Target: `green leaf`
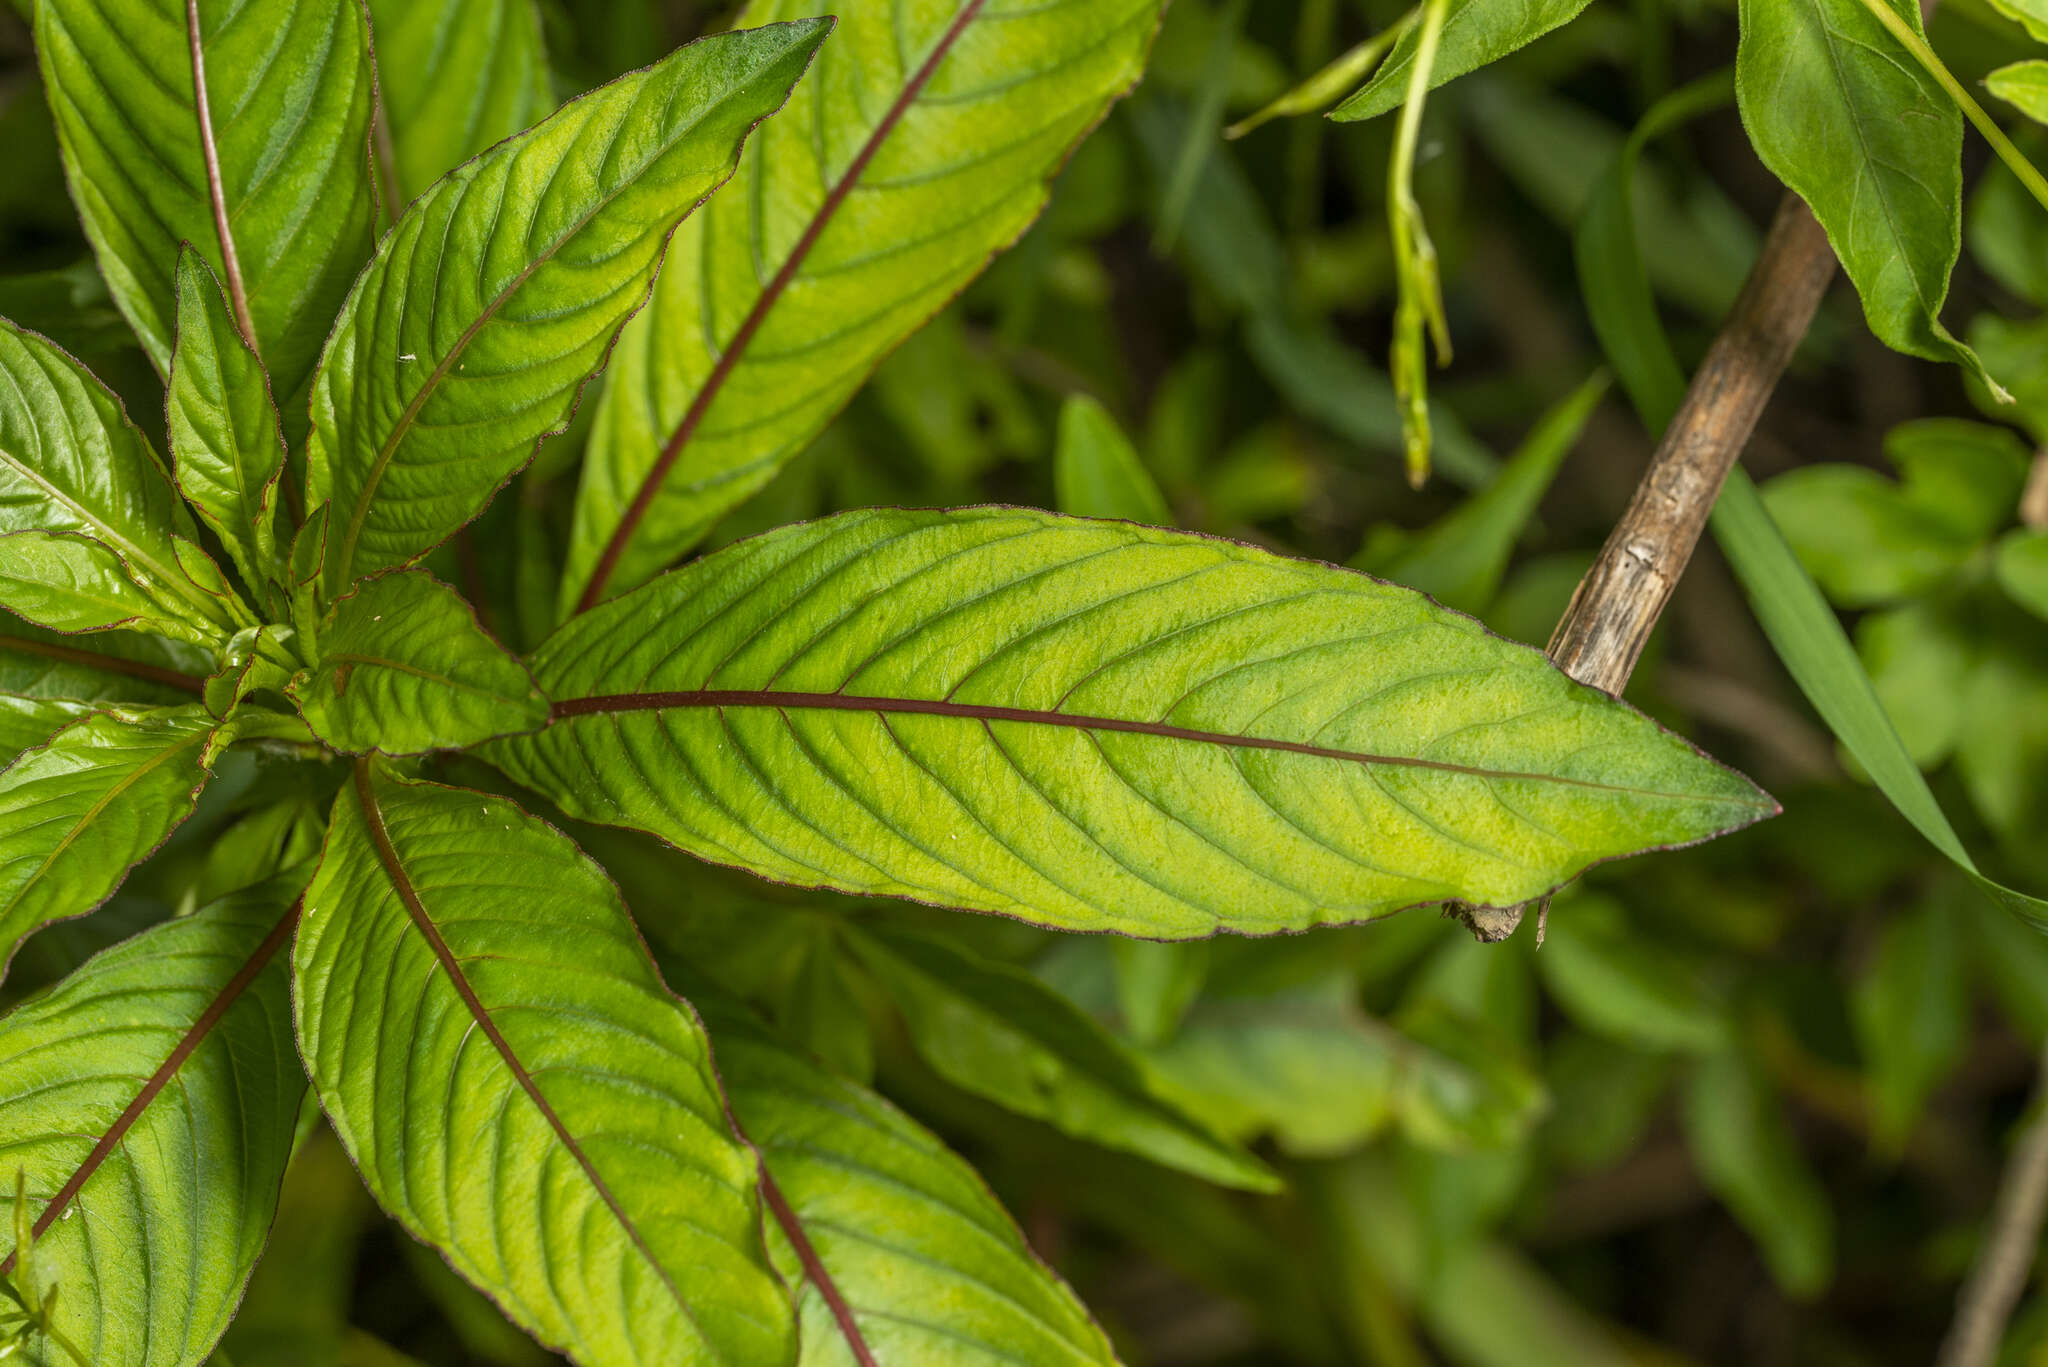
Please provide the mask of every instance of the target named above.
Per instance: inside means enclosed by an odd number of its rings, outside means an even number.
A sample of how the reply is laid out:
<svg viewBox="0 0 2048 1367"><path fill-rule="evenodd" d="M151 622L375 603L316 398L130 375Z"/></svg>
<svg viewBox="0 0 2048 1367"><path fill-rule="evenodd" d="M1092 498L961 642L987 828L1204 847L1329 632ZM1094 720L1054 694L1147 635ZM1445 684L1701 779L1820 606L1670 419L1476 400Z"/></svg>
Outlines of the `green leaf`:
<svg viewBox="0 0 2048 1367"><path fill-rule="evenodd" d="M1403 448L1402 428L1392 381L1344 342L1327 322L1295 322L1277 314L1253 316L1245 329L1245 342L1255 360L1293 408L1343 438L1373 451L1400 452ZM1448 408L1434 402L1428 408L1434 464L1445 477L1461 487L1476 488L1486 483L1500 469L1497 457L1478 442Z"/></svg>
<svg viewBox="0 0 2048 1367"><path fill-rule="evenodd" d="M1834 1224L1826 1193L1802 1154L1778 1101L1751 1063L1737 1051L1710 1056L1695 1067L1684 1088L1682 1113L1687 1139L1700 1175L1757 1243L1775 1280L1788 1295L1809 1299L1828 1287L1834 1272Z"/></svg>
<svg viewBox="0 0 2048 1367"><path fill-rule="evenodd" d="M1959 538L1890 479L1867 467L1843 464L1803 466L1776 477L1763 489L1765 504L1777 525L1787 529L1801 561L1834 602L1852 608L1877 606L1921 594L1959 567L1977 547L1973 539Z"/></svg>
<svg viewBox="0 0 2048 1367"><path fill-rule="evenodd" d="M1600 370L1545 414L1520 448L1482 490L1381 563L1356 566L1428 594L1449 607L1469 613L1479 613L1493 600L1513 551L1562 464L1575 445L1612 381L1608 374Z"/></svg>
<svg viewBox="0 0 2048 1367"><path fill-rule="evenodd" d="M203 674L213 666L209 655L188 644L133 632L63 635L0 616L0 692L24 697L173 705L189 701L201 692Z"/></svg>
<svg viewBox="0 0 2048 1367"><path fill-rule="evenodd" d="M1108 1342L1077 1299L1035 1256L978 1175L935 1137L872 1092L824 1073L740 1019L714 1016L718 1065L739 1123L767 1166L771 1249L777 1267L795 1292L804 1364L855 1360L897 1365L986 1360L1061 1367L1117 1361Z"/></svg>
<svg viewBox="0 0 2048 1367"><path fill-rule="evenodd" d="M1659 137L1730 102L1734 97L1733 70L1722 69L1670 93L1650 108L1591 187L1574 233L1575 264L1591 321L1602 348L1639 413L1660 432L1682 403L1687 381L1664 334L1640 248L1635 221L1637 170L1644 147Z"/></svg>
<svg viewBox="0 0 2048 1367"><path fill-rule="evenodd" d="M1968 1042L1971 1006L1958 906L1931 900L1891 920L1885 927L1872 958L1852 991L1853 1019L1867 1064L1875 1139L1879 1148L1895 1156L1902 1148L1935 1087L1949 1074Z"/></svg>
<svg viewBox="0 0 2048 1367"><path fill-rule="evenodd" d="M540 16L534 0L368 0L373 25L381 111L389 133L389 165L382 169L396 182L393 214L458 165L535 123L554 109Z"/></svg>
<svg viewBox="0 0 2048 1367"><path fill-rule="evenodd" d="M1495 0L1453 0L1429 75L1429 89L1434 89L1459 76L1492 63L1579 16L1590 0L1526 0L1507 5ZM1338 122L1364 121L1395 109L1403 103L1420 36L1412 23L1368 84L1329 113Z"/></svg>
<svg viewBox="0 0 2048 1367"><path fill-rule="evenodd" d="M2009 534L1998 543L1995 564L1998 581L2012 600L2044 620L2048 620L2048 530L2019 529ZM5 642L0 640L0 652L5 650Z"/></svg>
<svg viewBox="0 0 2048 1367"><path fill-rule="evenodd" d="M1876 693L1912 759L1923 768L1932 768L1951 755L1968 709L1967 688L1958 684L1971 678L1978 652L1949 594L1935 594L1883 612L1870 613L1857 623L1855 635L1858 652Z"/></svg>
<svg viewBox="0 0 2048 1367"><path fill-rule="evenodd" d="M1012 9L975 0L876 0L841 8L840 28L783 117L768 127L732 187L683 226L647 309L628 326L608 377L583 474L559 606L564 614L641 584L694 545L719 518L759 490L820 431L887 354L1024 232L1046 204L1050 181L1072 147L1139 76L1162 0L1113 0ZM741 23L832 11L831 0L754 0Z"/></svg>
<svg viewBox="0 0 2048 1367"><path fill-rule="evenodd" d="M338 794L322 867L309 890L293 957L301 1048L326 1113L373 1193L395 1217L544 1343L591 1367L646 1363L786 1364L793 1348L789 1306L761 1248L754 1156L730 1134L704 1036L692 1012L666 990L610 880L567 839L505 800L456 789L404 782L359 760L353 784Z"/></svg>
<svg viewBox="0 0 2048 1367"><path fill-rule="evenodd" d="M1991 384L1975 353L1951 335L1938 319L1960 246L1962 116L1940 85L1858 0L1741 0L1737 67L1737 100L1752 143L1763 163L1811 206L1858 291L1871 329L1888 346L1926 359L1954 361ZM1898 11L1916 34L1922 31L1918 5L1909 0L1878 0Z"/></svg>
<svg viewBox="0 0 2048 1367"><path fill-rule="evenodd" d="M284 440L264 368L236 331L218 281L189 246L179 256L177 272L177 334L165 407L178 488L201 518L216 532L250 589L269 596L284 575L275 538L275 497L285 460Z"/></svg>
<svg viewBox="0 0 2048 1367"><path fill-rule="evenodd" d="M780 106L831 25L804 21L706 38L567 105L539 126L457 169L412 203L349 295L314 382L309 464L311 504L332 503L323 580L332 599L361 576L414 561L474 517L549 433L563 429L589 376L602 365L622 322L642 303L674 226L731 175L748 132Z"/></svg>
<svg viewBox="0 0 2048 1367"><path fill-rule="evenodd" d="M25 936L44 925L91 911L116 891L129 869L155 849L190 813L207 776L201 758L216 724L201 708L127 709L93 715L56 734L45 747L27 752L0 775L0 975Z"/></svg>
<svg viewBox="0 0 2048 1367"><path fill-rule="evenodd" d="M191 242L226 285L243 336L261 354L278 393L287 402L301 394L331 320L372 245L368 158L373 79L362 12L354 0L322 0L248 8L231 0L52 0L37 6L36 43L74 197L110 289L160 371L169 373L174 343L175 270L181 243Z"/></svg>
<svg viewBox="0 0 2048 1367"><path fill-rule="evenodd" d="M1118 1010L1131 1037L1144 1046L1157 1046L1171 1039L1204 986L1211 957L1211 941L1173 944L1118 938L1109 944L1115 972L1115 991Z"/></svg>
<svg viewBox="0 0 2048 1367"><path fill-rule="evenodd" d="M1061 411L1054 471L1055 499L1060 511L1079 516L1120 519L1160 526L1173 525L1173 515L1157 485L1144 466L1130 440L1099 401L1081 394L1068 397Z"/></svg>
<svg viewBox="0 0 2048 1367"><path fill-rule="evenodd" d="M849 934L857 956L882 983L903 1014L912 1043L935 1071L953 1084L1079 1138L1144 1156L1216 1182L1257 1191L1277 1191L1280 1182L1266 1166L1187 1116L1140 1059L1072 1003L1020 969L979 958L937 939L877 932Z"/></svg>
<svg viewBox="0 0 2048 1367"><path fill-rule="evenodd" d="M2048 60L2032 59L2011 64L1989 73L1985 78L1985 85L1992 94L2009 103L2036 122L2048 122Z"/></svg>
<svg viewBox="0 0 2048 1367"><path fill-rule="evenodd" d="M129 420L119 400L76 362L45 339L0 320L0 375L7 397L0 401L0 534L45 533L9 546L4 572L23 586L0 595L0 603L61 630L87 630L135 618L161 633L205 643L224 639L240 621L187 574L177 541L195 532L150 441Z"/></svg>
<svg viewBox="0 0 2048 1367"><path fill-rule="evenodd" d="M527 669L484 631L470 606L455 591L419 570L381 575L363 582L332 608L322 628L316 668L294 680L287 692L315 734L343 753L413 754L466 747L492 738L534 730L547 723L548 707Z"/></svg>
<svg viewBox="0 0 2048 1367"><path fill-rule="evenodd" d="M1982 892L2023 919L2048 933L2048 902L1996 883L1982 874L1942 810L1889 717L1843 628L1779 531L1753 482L1738 468L1732 471L1713 515L1714 531L1775 651L1823 719L1896 808L1937 849L1965 871Z"/></svg>
<svg viewBox="0 0 2048 1367"><path fill-rule="evenodd" d="M1557 1004L1584 1028L1645 1049L1708 1052L1728 1046L1731 1038L1726 1012L1697 965L1626 923L1619 905L1594 893L1556 904L1548 922L1548 936L1536 962Z"/></svg>
<svg viewBox="0 0 2048 1367"><path fill-rule="evenodd" d="M1993 10L2025 28L2029 35L2038 42L2048 43L2048 0L1986 0Z"/></svg>
<svg viewBox="0 0 2048 1367"><path fill-rule="evenodd" d="M305 1083L290 1029L289 981L280 956L295 922L297 881L280 879L146 931L96 956L57 986L0 1019L0 1130L8 1134L0 1206L10 1209L0 1247L12 1248L14 1172L25 1171L34 1220L34 1263L39 1292L55 1291L55 1328L89 1353L92 1367L199 1367L226 1327L271 1227ZM56 1366L70 1361L55 1350L27 1360ZM11 1251L0 1262L0 1275L17 1271Z"/></svg>
<svg viewBox="0 0 2048 1367"><path fill-rule="evenodd" d="M1392 1121L1402 1058L1392 1030L1362 1012L1348 977L1337 975L1293 992L1207 1001L1195 1009L1172 1041L1151 1054L1156 1066L1183 1091L1190 1106L1220 1132L1245 1141L1270 1133L1284 1152L1304 1159L1346 1153L1382 1131Z"/></svg>
<svg viewBox="0 0 2048 1367"><path fill-rule="evenodd" d="M47 743L59 730L97 710L93 704L60 698L28 698L0 695L0 766L11 765L23 752Z"/></svg>
<svg viewBox="0 0 2048 1367"><path fill-rule="evenodd" d="M1548 1106L1540 1080L1529 1070L1514 1042L1487 1021L1436 998L1425 998L1395 1018L1402 1066L1394 1105L1403 1131L1411 1141L1424 1147L1453 1151L1501 1149L1520 1143Z"/></svg>
<svg viewBox="0 0 2048 1367"><path fill-rule="evenodd" d="M783 880L1012 914L1048 926L1174 938L1353 921L1448 897L1504 907L1542 895L1596 860L1710 836L1770 815L1775 805L1746 781L1612 699L1572 682L1541 656L1401 588L1231 542L1011 508L944 513L883 510L849 513L738 543L563 627L535 656L535 675L556 706L549 730L492 746L495 762L583 819L646 829L696 854Z"/></svg>

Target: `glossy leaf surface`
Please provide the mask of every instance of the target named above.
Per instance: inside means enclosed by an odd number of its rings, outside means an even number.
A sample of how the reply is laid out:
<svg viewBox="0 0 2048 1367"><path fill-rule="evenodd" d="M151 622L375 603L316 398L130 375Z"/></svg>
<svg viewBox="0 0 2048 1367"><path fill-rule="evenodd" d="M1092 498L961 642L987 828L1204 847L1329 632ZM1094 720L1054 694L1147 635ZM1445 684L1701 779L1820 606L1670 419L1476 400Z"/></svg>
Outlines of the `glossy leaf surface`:
<svg viewBox="0 0 2048 1367"><path fill-rule="evenodd" d="M262 364L238 334L219 284L197 255L188 250L180 254L177 273L177 338L172 360L166 410L177 488L220 538L251 590L263 592L284 573L278 559L274 521L277 482L285 464L285 442Z"/></svg>
<svg viewBox="0 0 2048 1367"><path fill-rule="evenodd" d="M547 721L548 708L526 668L483 631L469 605L454 591L420 570L370 578L337 604L322 627L317 667L291 685L290 695L317 736L344 753L412 754L467 746L496 737L537 729Z"/></svg>
<svg viewBox="0 0 2048 1367"><path fill-rule="evenodd" d="M1938 317L1960 247L1962 115L1936 81L1913 60L1860 0L1742 0L1736 90L1745 126L1761 160L1810 205L1859 292L1871 330L1890 347L1930 359L1955 361L1982 375L1976 355L1949 333ZM1911 0L1886 0L1918 31L1920 10Z"/></svg>
<svg viewBox="0 0 2048 1367"><path fill-rule="evenodd" d="M281 402L300 394L337 308L371 248L371 200L368 160L372 83L364 15L356 0L251 5L233 0L54 0L36 6L36 40L74 196L110 290L160 371L170 369L175 331L175 270L181 243L190 241L226 285L236 317L270 370Z"/></svg>
<svg viewBox="0 0 2048 1367"><path fill-rule="evenodd" d="M830 25L813 20L706 38L567 105L541 125L459 168L412 204L350 293L315 380L309 460L312 504L331 502L324 570L329 597L338 597L357 577L415 560L477 514L494 491L529 459L538 440L566 423L586 379L601 366L622 321L641 304L674 225L730 176L747 133L781 104Z"/></svg>
<svg viewBox="0 0 2048 1367"><path fill-rule="evenodd" d="M777 1267L796 1292L804 1365L870 1361L883 1367L943 1362L1011 1362L1030 1365L1109 1364L1116 1360L1105 1338L1070 1291L1035 1258L1009 1217L971 1168L924 1129L874 1093L826 1073L749 1025L716 1019L718 1067L739 1124L760 1152L773 1181L771 1242ZM861 1359L851 1344L855 1335L871 1358Z"/></svg>
<svg viewBox="0 0 2048 1367"><path fill-rule="evenodd" d="M758 490L815 436L887 354L1019 236L1045 206L1049 180L1074 145L1138 76L1161 9L1160 0L1044 4L1041 0L883 0L837 7L825 0L754 0L741 23L839 11L840 27L784 116L765 130L732 187L682 228L648 309L627 328L607 382L582 481L560 606L563 612L637 586L688 550L718 518Z"/></svg>
<svg viewBox="0 0 2048 1367"><path fill-rule="evenodd" d="M609 879L566 838L499 797L395 779L362 763L338 797L321 869L309 891L293 959L301 1049L332 1124L382 1205L537 1337L590 1367L646 1363L785 1364L791 1353L790 1309L761 1246L754 1157L729 1132L705 1038L693 1014L664 987Z"/></svg>
<svg viewBox="0 0 2048 1367"><path fill-rule="evenodd" d="M216 723L200 708L133 709L94 715L56 734L45 747L27 752L0 774L0 973L26 936L44 924L91 911L115 891L129 871L189 815L206 775L201 756Z"/></svg>
<svg viewBox="0 0 2048 1367"><path fill-rule="evenodd" d="M784 529L721 551L560 629L532 661L557 717L548 730L489 751L511 773L585 819L642 828L702 856L789 881L1009 913L1049 926L1185 939L1229 929L1260 933L1363 918L1446 897L1507 906L1541 894L1597 859L1706 837L1769 815L1775 806L1750 784L1624 706L1572 682L1541 657L1401 588L1229 542L997 507L950 513L869 510Z"/></svg>
<svg viewBox="0 0 2048 1367"><path fill-rule="evenodd" d="M370 0L382 112L389 125L388 189L396 189L395 212L460 163L537 122L553 109L540 15L533 0Z"/></svg>
<svg viewBox="0 0 2048 1367"><path fill-rule="evenodd" d="M78 363L46 340L0 321L0 517L0 534L49 533L9 548L5 570L24 584L24 595L40 584L43 596L20 602L11 595L3 603L26 615L40 610L42 624L67 631L105 627L133 616L169 633L208 640L228 618L226 610L197 586L182 568L176 538L191 533L191 523L147 437L129 420L119 401ZM88 599L108 606L86 607Z"/></svg>
<svg viewBox="0 0 2048 1367"><path fill-rule="evenodd" d="M882 983L903 1015L913 1044L937 1073L958 1086L1080 1138L1142 1155L1220 1183L1263 1191L1277 1190L1278 1180L1265 1166L1182 1111L1141 1060L1081 1010L1023 970L985 960L936 939L903 934L855 934L855 952Z"/></svg>
<svg viewBox="0 0 2048 1367"><path fill-rule="evenodd" d="M56 1328L98 1367L199 1367L221 1335L268 1235L305 1085L292 1033L285 960L297 883L278 880L151 929L96 956L52 990L0 1018L0 1125L6 1144L0 1271L14 1272L13 1171L24 1169L35 1229L34 1263L38 1279L58 1290ZM40 1367L78 1367L62 1350L31 1339L26 1361Z"/></svg>
<svg viewBox="0 0 2048 1367"><path fill-rule="evenodd" d="M1508 5L1496 0L1453 0L1428 77L1430 90L1503 57L1573 19L1585 9L1590 0L1522 0ZM1366 120L1398 108L1405 99L1418 45L1418 29L1412 23L1364 87L1333 109L1329 117L1340 122Z"/></svg>

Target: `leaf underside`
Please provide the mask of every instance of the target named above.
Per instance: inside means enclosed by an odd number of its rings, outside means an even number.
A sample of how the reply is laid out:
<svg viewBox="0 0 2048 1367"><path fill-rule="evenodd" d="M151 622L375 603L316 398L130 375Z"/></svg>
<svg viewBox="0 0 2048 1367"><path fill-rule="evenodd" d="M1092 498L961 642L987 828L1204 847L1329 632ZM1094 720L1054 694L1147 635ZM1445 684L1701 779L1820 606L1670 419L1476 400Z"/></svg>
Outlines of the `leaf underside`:
<svg viewBox="0 0 2048 1367"><path fill-rule="evenodd" d="M93 1367L198 1367L223 1332L270 1229L305 1082L294 1043L283 957L297 884L280 879L153 928L95 957L51 991L0 1019L0 1176L0 1247L9 1250L0 1272L13 1272L13 1173L20 1167L36 1214L34 1264L42 1291L56 1290L58 1333L87 1352ZM80 1367L53 1342L30 1336L25 1362L36 1367Z"/></svg>
<svg viewBox="0 0 2048 1367"><path fill-rule="evenodd" d="M315 378L309 460L310 504L331 503L324 580L331 599L369 572L410 563L478 514L496 489L528 460L540 438L564 425L587 378L601 366L620 325L642 302L674 225L729 176L748 131L780 105L829 26L813 21L706 38L572 102L540 125L458 168L420 197L383 241L346 301Z"/></svg>
<svg viewBox="0 0 2048 1367"><path fill-rule="evenodd" d="M239 299L281 402L301 393L336 310L372 247L368 156L372 87L367 30L358 0L303 0L290 4L249 4L234 0L54 0L36 6L36 40L74 198L110 290L160 371L169 372L174 335L174 271L181 242L191 242ZM194 55L202 60L206 99L199 101Z"/></svg>
<svg viewBox="0 0 2048 1367"><path fill-rule="evenodd" d="M783 529L710 556L562 627L531 662L556 714L550 729L489 747L496 763L584 819L645 829L700 856L783 880L1012 914L1047 926L1179 938L1355 921L1442 898L1509 906L1544 894L1598 859L1705 839L1775 812L1767 796L1623 704L1571 681L1534 650L1489 635L1476 622L1368 577L1223 541L1012 508L952 512L864 511Z"/></svg>
<svg viewBox="0 0 2048 1367"><path fill-rule="evenodd" d="M301 1049L328 1117L379 1202L536 1337L585 1363L786 1363L793 1331L786 1297L765 1263L752 1155L730 1135L701 1026L662 984L612 883L565 838L501 798L396 779L363 763L338 797L320 870L309 890L293 961Z"/></svg>
<svg viewBox="0 0 2048 1367"><path fill-rule="evenodd" d="M1064 156L1140 73L1161 7L1160 0L877 0L853 6L822 0L757 0L740 17L743 25L838 11L840 26L783 114L763 129L731 186L681 228L647 310L627 327L607 379L582 478L559 610L633 588L673 561L801 451L892 349L955 295L1039 215Z"/></svg>

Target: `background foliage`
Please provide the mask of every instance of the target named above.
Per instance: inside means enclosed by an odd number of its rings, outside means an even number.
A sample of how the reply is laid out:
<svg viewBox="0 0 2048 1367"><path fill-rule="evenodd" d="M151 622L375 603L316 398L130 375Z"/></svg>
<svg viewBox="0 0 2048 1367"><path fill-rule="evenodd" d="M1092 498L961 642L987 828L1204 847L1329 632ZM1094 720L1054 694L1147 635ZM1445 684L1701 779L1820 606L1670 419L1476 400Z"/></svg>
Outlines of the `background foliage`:
<svg viewBox="0 0 2048 1367"><path fill-rule="evenodd" d="M751 1003L817 1061L719 1035L730 1101L763 1148L869 1083L964 1154L1132 1364L1920 1363L1934 1352L2048 1032L2048 942L1984 899L1868 786L1790 683L1726 565L1710 547L1693 563L1628 696L1768 787L1786 814L1704 848L1601 868L1551 908L1547 935L1485 948L1430 911L1303 937L1168 944L1061 936L1012 922L788 891L560 818L618 881L669 982L713 1018ZM1736 7L1707 0L1604 0L1536 43L1433 92L1419 128L1414 191L1437 253L1455 362L1430 378L1437 478L1412 492L1385 345L1397 313L1385 189L1396 121L1276 120L1227 145L1215 135L1402 11L1377 0L1174 0L1144 83L1081 148L1023 240L890 357L842 416L755 495L702 499L710 544L846 508L1008 502L1159 521L1371 570L1540 644L1631 489L1652 437L1607 377L1587 298L1630 287L1600 226L1631 209L1653 298L1688 368L1737 291L1799 141L1826 135L1735 79ZM1963 241L1945 309L1928 281L1880 280L1883 240L1843 252L1866 300L1838 287L1745 457L1769 505L1852 634L1909 751L1987 872L2021 888L2048 885L2048 518L2035 450L2048 439L2048 227L2015 178L1971 142L1962 156ZM335 1141L315 1125L287 1172L279 1225L219 1360L250 1364L525 1364L549 1360L373 1204ZM0 314L63 343L142 415L163 411L163 385L106 291L67 193L27 25L0 13ZM188 820L98 915L30 938L0 998L10 1006L122 937L179 911L191 954L246 954L263 928L228 892L251 850L304 859L315 814L230 757ZM731 18L691 0L545 0L502 6L501 72L466 150ZM530 650L553 625L557 590L520 569L535 540L584 569L594 550L571 518L577 451L632 440L631 415L593 404L488 511L468 549L431 562L510 646ZM1928 37L1966 85L2041 49L2002 4L1949 0ZM918 1194L860 1193L1013 1237L969 1172L934 1147ZM1905 90L1855 88L1845 116L1905 137L1961 138L1893 115L1917 99L1951 112L1907 72ZM383 86L395 124L445 128L433 71L397 68ZM1887 224L1917 266L1958 248L1940 202ZM1808 6L1754 3L1750 38L1795 66ZM1032 1321L1078 1356L1100 1351L1093 1326L1050 1288ZM278 1048L259 992L239 1003L222 1054ZM2048 1356L2048 1293L2023 1303L2004 1361ZM252 1147L273 1172L291 1149L293 1096L273 1097ZM359 137L360 93L335 92L329 138ZM928 1144L899 1114L873 1109L874 1143ZM1382 74L1345 116L1398 106L1401 79ZM301 385L314 355L281 311L274 324ZM458 153L398 163L407 199ZM797 1203L845 1195L814 1175L783 1180ZM481 763L452 761L447 781L503 788ZM377 0L378 35L401 32L408 5ZM389 797L426 823L434 789ZM1996 406L1971 356L2018 400ZM593 885L592 925L619 914ZM93 1009L53 995L22 1010ZM174 774L154 802L190 800ZM531 706L513 678L496 705Z"/></svg>

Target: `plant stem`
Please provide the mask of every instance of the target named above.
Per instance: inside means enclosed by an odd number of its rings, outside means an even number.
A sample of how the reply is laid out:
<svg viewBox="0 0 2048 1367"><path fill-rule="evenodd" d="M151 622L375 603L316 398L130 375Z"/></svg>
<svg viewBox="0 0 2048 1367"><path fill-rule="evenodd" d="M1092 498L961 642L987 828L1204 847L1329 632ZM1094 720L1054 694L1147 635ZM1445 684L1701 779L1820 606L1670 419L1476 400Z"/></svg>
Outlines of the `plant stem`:
<svg viewBox="0 0 2048 1367"><path fill-rule="evenodd" d="M1836 270L1836 259L1824 232L1801 199L1789 193L1782 199L1764 246L1730 314L1714 340L1623 516L1576 591L1548 646L1550 657L1573 678L1618 696L1624 689L1638 657L1699 540L1724 480L1740 455Z"/></svg>
<svg viewBox="0 0 2048 1367"><path fill-rule="evenodd" d="M1991 1235L1958 1296L1956 1313L1937 1359L1937 1367L1990 1367L1996 1358L2005 1329L2033 1265L2048 1204L2048 1047L2043 1047L2032 1113L2015 1145L2004 1170L1994 1208Z"/></svg>
<svg viewBox="0 0 2048 1367"><path fill-rule="evenodd" d="M1420 127L1438 44L1448 12L1448 0L1428 0L1421 14L1417 45L1389 164L1387 198L1397 289L1397 298L1390 366L1402 419L1408 479L1412 487L1421 488L1429 474L1431 438L1427 404L1427 356L1423 333L1426 325L1435 343L1440 365L1449 362L1451 351L1447 325L1444 321L1436 254L1413 193L1413 172Z"/></svg>
<svg viewBox="0 0 2048 1367"><path fill-rule="evenodd" d="M1628 506L1575 592L1547 648L1551 659L1573 679L1619 696L1692 554L1729 472L1741 454L1797 345L1809 327L1838 264L1825 233L1799 196L1788 191L1781 200L1760 254L1692 381ZM1517 928L1526 908L1488 909L1453 905L1452 911L1483 942L1503 940Z"/></svg>
<svg viewBox="0 0 2048 1367"><path fill-rule="evenodd" d="M1941 86L2014 174L2044 209L2048 209L2048 181L2018 149L1998 125L1955 78L1924 38L1883 0L1861 0L1864 6Z"/></svg>

